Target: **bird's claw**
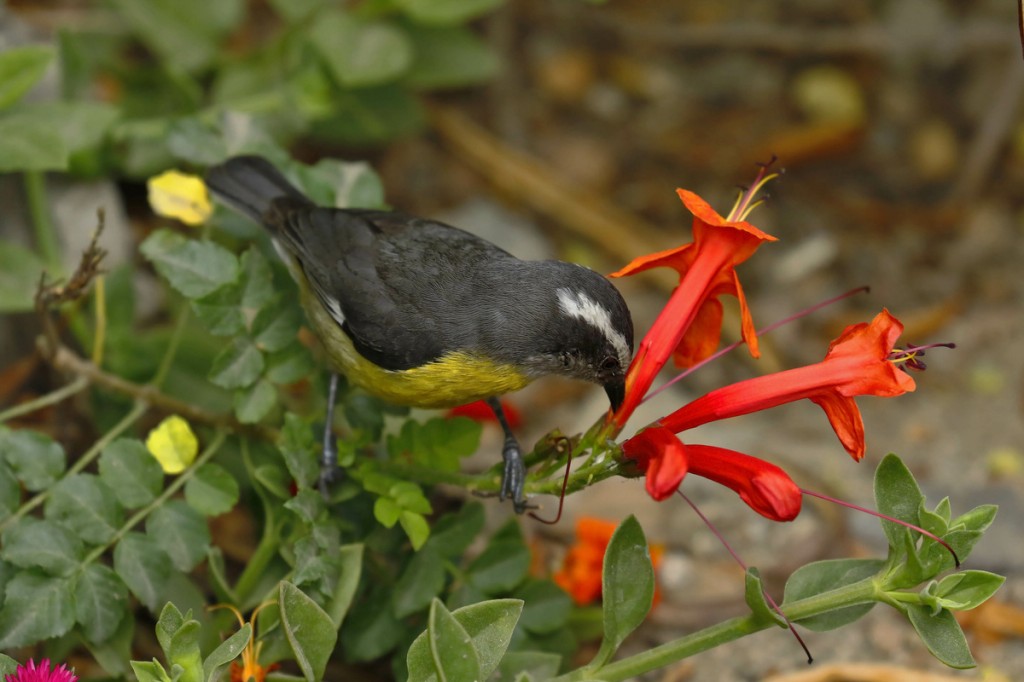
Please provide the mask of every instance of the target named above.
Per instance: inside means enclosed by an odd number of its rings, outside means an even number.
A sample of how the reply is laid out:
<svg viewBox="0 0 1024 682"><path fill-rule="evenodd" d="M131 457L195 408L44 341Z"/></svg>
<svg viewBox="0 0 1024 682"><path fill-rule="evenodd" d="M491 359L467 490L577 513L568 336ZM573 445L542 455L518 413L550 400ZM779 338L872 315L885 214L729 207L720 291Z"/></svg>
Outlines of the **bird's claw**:
<svg viewBox="0 0 1024 682"><path fill-rule="evenodd" d="M508 438L505 443L502 453L504 464L501 486L499 492L499 500L504 501L507 497L511 499L515 513L522 514L528 507L524 493L526 474L524 460L518 444L514 438Z"/></svg>

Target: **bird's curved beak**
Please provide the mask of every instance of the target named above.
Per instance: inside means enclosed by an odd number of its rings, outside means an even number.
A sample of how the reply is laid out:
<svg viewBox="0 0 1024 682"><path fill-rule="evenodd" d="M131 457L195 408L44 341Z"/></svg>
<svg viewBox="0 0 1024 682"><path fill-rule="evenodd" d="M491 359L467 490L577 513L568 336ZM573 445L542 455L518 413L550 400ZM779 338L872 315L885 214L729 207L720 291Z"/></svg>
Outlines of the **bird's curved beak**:
<svg viewBox="0 0 1024 682"><path fill-rule="evenodd" d="M625 380L620 378L603 384L605 390L611 405L612 411L617 411L624 401L625 395Z"/></svg>

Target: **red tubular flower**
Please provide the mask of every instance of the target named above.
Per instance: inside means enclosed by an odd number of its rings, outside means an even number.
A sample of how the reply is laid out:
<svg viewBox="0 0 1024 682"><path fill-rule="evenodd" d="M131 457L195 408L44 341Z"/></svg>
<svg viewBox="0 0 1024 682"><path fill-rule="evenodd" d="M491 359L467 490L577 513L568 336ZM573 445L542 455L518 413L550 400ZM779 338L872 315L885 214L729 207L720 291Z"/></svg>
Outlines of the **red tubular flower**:
<svg viewBox="0 0 1024 682"><path fill-rule="evenodd" d="M687 455L687 448L673 432L661 426L654 426L642 430L631 438L625 441L622 446L624 454L635 462L645 473L645 487L651 497L659 501L666 499L676 491L689 469Z"/></svg>
<svg viewBox="0 0 1024 682"><path fill-rule="evenodd" d="M662 426L653 426L642 431L623 443L623 452L646 472L646 489L655 500L664 500L675 492L688 472L710 479L735 491L748 506L767 518L777 521L789 521L796 517L801 509L802 495L799 488L783 470L774 464L728 449L704 445L683 444L670 430Z"/></svg>
<svg viewBox="0 0 1024 682"><path fill-rule="evenodd" d="M780 467L768 462L733 450L705 445L687 445L687 449L690 472L719 483L735 491L748 506L767 518L777 521L791 521L800 513L802 494L798 486Z"/></svg>
<svg viewBox="0 0 1024 682"><path fill-rule="evenodd" d="M734 268L751 256L761 243L776 239L746 221L723 218L696 194L679 188L676 192L693 215L693 242L680 247L641 257L609 276L622 277L656 267L670 267L680 272L680 283L645 337L627 373L625 401L614 417L616 425L621 428L647 392L657 374L672 354L680 367L689 366L709 356L718 345L722 318L722 307L716 296L729 293L739 298L742 318L742 335L754 358L759 355L755 330L742 289Z"/></svg>
<svg viewBox="0 0 1024 682"><path fill-rule="evenodd" d="M741 381L709 392L660 420L659 424L676 433L710 422L750 413L805 398L812 400L823 408L834 430L845 448L856 461L862 459L865 450L863 422L853 397L858 395L897 396L915 389L915 381L889 360L896 340L902 332L904 326L885 309L870 322L849 326L831 345L823 361L807 366Z"/></svg>

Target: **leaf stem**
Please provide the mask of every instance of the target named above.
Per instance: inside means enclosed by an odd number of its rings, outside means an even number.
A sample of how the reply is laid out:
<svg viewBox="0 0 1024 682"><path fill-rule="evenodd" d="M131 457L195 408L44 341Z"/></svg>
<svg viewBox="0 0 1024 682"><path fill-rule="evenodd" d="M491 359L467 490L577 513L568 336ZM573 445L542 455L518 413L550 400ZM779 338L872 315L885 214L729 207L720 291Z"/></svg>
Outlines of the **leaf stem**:
<svg viewBox="0 0 1024 682"><path fill-rule="evenodd" d="M693 655L776 625L774 621L759 620L752 614L745 616L733 618L635 655L616 661L596 670L582 668L554 678L551 682L575 682L592 677L608 682L616 682L633 678L644 673L675 663ZM878 590L873 576L861 581L784 605L781 609L789 620L796 621L837 609L878 600Z"/></svg>
<svg viewBox="0 0 1024 682"><path fill-rule="evenodd" d="M206 448L187 469L182 472L164 491L149 504L140 510L125 522L122 526L106 544L98 546L83 559L80 566L85 566L94 561L121 540L134 527L147 517L154 510L165 502L190 480L197 470L214 456L226 439L227 431L222 429L217 431L213 439Z"/></svg>
<svg viewBox="0 0 1024 682"><path fill-rule="evenodd" d="M73 475L81 471L97 457L107 445L129 428L148 409L148 405L141 401L136 401L131 410L116 424L94 443L90 449L84 453L66 473L66 476ZM0 522L0 531L24 516L33 509L47 500L53 490L52 486L42 491L22 505L14 514Z"/></svg>
<svg viewBox="0 0 1024 682"><path fill-rule="evenodd" d="M47 267L54 277L63 271L55 229L49 211L49 207L46 196L46 180L43 171L29 170L23 173L26 199L33 228L37 246Z"/></svg>
<svg viewBox="0 0 1024 682"><path fill-rule="evenodd" d="M60 388L29 401L14 406L0 413L0 424L15 418L58 403L80 392L89 386L87 378L80 376L70 383Z"/></svg>

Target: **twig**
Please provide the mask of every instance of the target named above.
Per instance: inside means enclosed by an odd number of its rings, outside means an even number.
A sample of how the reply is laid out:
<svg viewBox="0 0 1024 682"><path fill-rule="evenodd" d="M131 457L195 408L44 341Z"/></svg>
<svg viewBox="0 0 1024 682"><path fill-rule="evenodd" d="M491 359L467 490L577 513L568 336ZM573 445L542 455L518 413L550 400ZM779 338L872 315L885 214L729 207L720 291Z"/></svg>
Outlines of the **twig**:
<svg viewBox="0 0 1024 682"><path fill-rule="evenodd" d="M83 377L78 377L75 381L49 393L32 400L16 405L0 413L0 424L12 419L48 406L56 404L84 390L88 385L88 380Z"/></svg>

